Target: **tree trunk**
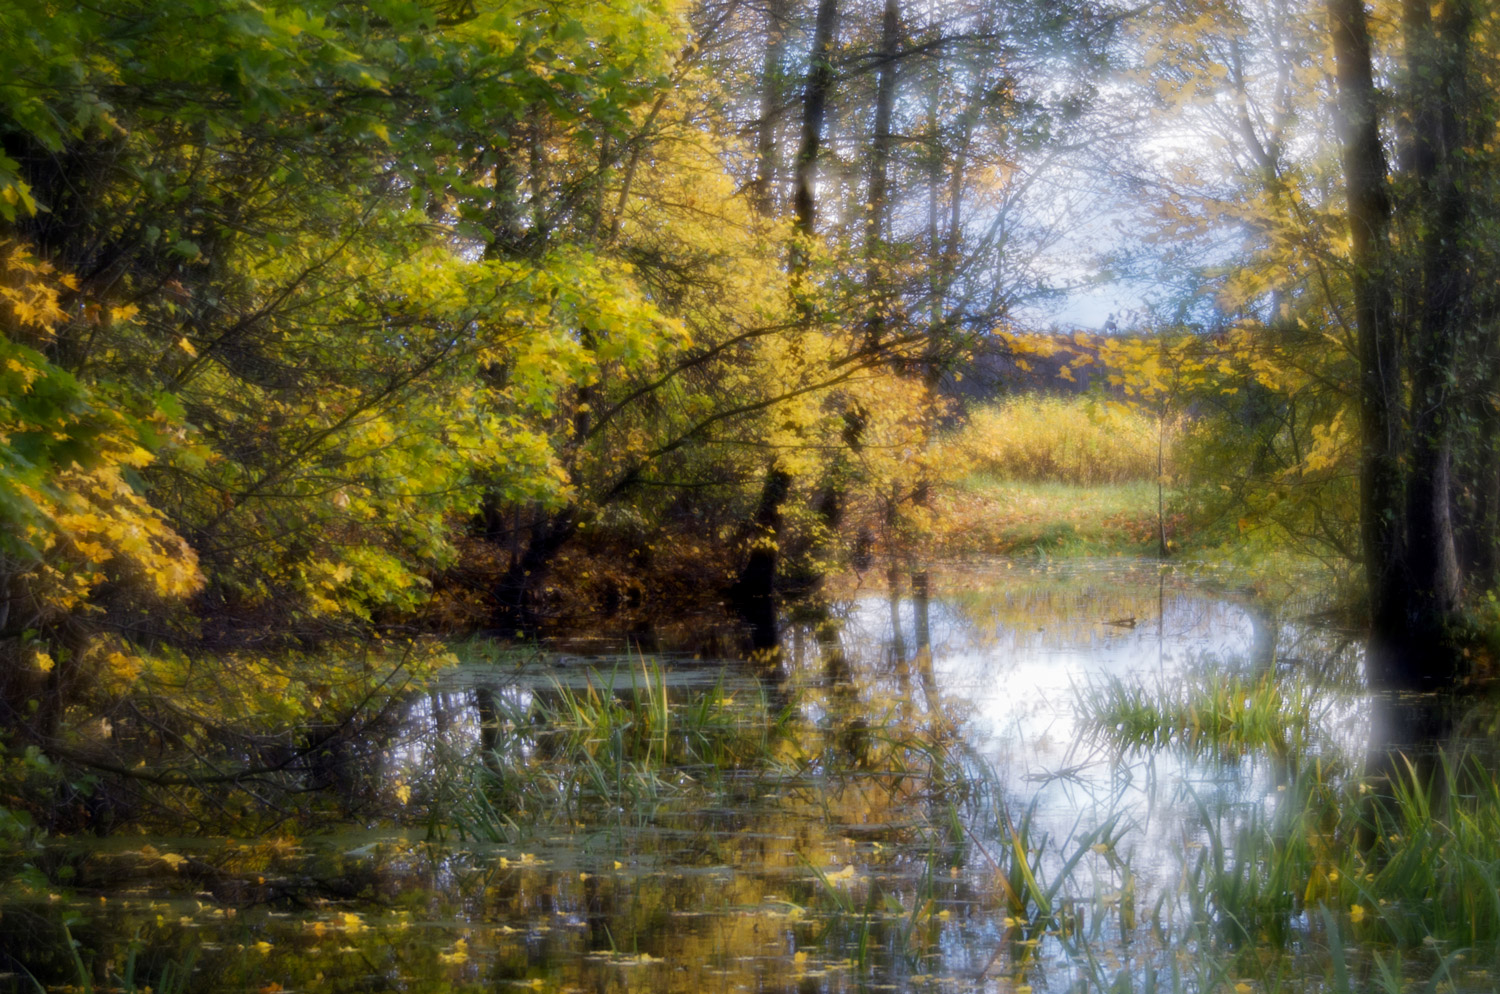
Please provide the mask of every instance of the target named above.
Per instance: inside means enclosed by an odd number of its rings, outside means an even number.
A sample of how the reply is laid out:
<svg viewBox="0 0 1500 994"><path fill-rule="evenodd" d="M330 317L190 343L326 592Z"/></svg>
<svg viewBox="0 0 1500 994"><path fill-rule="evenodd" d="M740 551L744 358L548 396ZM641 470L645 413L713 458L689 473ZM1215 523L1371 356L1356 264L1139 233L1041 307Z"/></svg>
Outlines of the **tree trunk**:
<svg viewBox="0 0 1500 994"><path fill-rule="evenodd" d="M833 48L838 16L837 0L819 0L807 80L804 92L801 139L795 163L794 180L794 210L796 230L802 236L811 237L815 230L815 185L817 162L821 148L828 98L833 82Z"/></svg>
<svg viewBox="0 0 1500 994"><path fill-rule="evenodd" d="M580 518L577 507L569 506L540 519L534 526L531 538L522 554L513 561L496 586L493 623L504 635L513 632L531 634L536 630L537 618L533 594L551 561L566 543L576 534Z"/></svg>
<svg viewBox="0 0 1500 994"><path fill-rule="evenodd" d="M1411 656L1423 651L1435 671L1422 674L1427 680L1446 678L1444 660L1434 658L1433 648L1444 645L1459 608L1461 585L1451 514L1453 431L1451 388L1459 344L1472 313L1472 278L1464 257L1468 233L1468 206L1463 189L1462 165L1464 144L1460 114L1468 103L1465 84L1466 40L1471 13L1466 2L1449 3L1436 27L1432 22L1427 0L1407 0L1405 7L1408 71L1414 99L1411 170L1423 243L1411 346L1411 448L1406 508L1408 595L1403 625Z"/></svg>
<svg viewBox="0 0 1500 994"><path fill-rule="evenodd" d="M729 593L732 604L748 626L752 651L763 658L774 654L779 650L780 634L775 589L781 537L782 507L790 493L791 479L789 473L773 464L767 471L750 541L750 549L744 566Z"/></svg>
<svg viewBox="0 0 1500 994"><path fill-rule="evenodd" d="M1466 416L1472 428L1468 431L1461 461L1457 458L1453 467L1455 503L1455 541L1458 548L1461 574L1478 589L1492 588L1497 580L1496 542L1500 539L1500 415L1488 400L1500 390L1500 370L1496 369L1497 359L1486 351L1469 357L1470 364L1485 371L1467 390Z"/></svg>
<svg viewBox="0 0 1500 994"><path fill-rule="evenodd" d="M1403 684L1411 676L1401 657L1405 547L1401 525L1404 507L1401 468L1401 390L1399 338L1388 280L1390 203L1387 193L1387 166L1379 132L1377 96L1373 81L1370 43L1363 0L1328 0L1328 13L1337 68L1338 98L1352 260L1355 319L1361 374L1359 386L1361 455L1360 490L1361 546L1369 594L1371 633L1369 652L1371 679L1378 684Z"/></svg>
<svg viewBox="0 0 1500 994"><path fill-rule="evenodd" d="M757 208L763 216L770 217L776 213L775 185L777 172L776 149L776 132L781 113L784 94L782 82L788 0L769 0L767 10L766 49L762 65L760 115L756 128L757 171L754 183L754 197Z"/></svg>
<svg viewBox="0 0 1500 994"><path fill-rule="evenodd" d="M889 204L888 187L888 164L893 143L892 122L896 91L898 49L900 41L900 21L899 0L885 0L877 74L874 121L868 188L868 213L865 236L865 246L867 312L865 334L868 348L878 349L883 336L885 320L885 299L882 270Z"/></svg>

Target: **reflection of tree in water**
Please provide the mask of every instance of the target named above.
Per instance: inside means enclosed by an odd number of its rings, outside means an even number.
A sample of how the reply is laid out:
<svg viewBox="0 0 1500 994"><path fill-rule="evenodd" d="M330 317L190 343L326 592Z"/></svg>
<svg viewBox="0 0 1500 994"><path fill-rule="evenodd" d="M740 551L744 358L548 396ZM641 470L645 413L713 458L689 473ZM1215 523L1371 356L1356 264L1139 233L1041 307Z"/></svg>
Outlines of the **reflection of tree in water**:
<svg viewBox="0 0 1500 994"><path fill-rule="evenodd" d="M421 994L462 982L492 985L540 979L556 987L690 992L707 989L846 990L882 984L908 990L916 973L973 977L990 955L1010 913L972 839L1002 854L1004 824L989 803L997 794L1014 814L1045 793L1070 805L1037 872L1054 875L1082 811L1103 820L1147 788L1111 780L1029 781L1020 767L1001 768L984 805L974 802L976 773L961 767L974 725L951 719L972 703L952 680L954 656L970 650L988 692L1017 695L1004 667L1025 651L1056 660L1059 646L1125 657L1149 675L1159 654L1176 664L1214 666L1242 675L1339 682L1359 672L1358 652L1341 652L1341 635L1302 623L1301 605L1270 605L1233 592L1198 592L1184 579L1155 570L1002 576L991 591L968 579L860 596L789 624L783 680L766 684L747 665L664 658L665 682L679 708L711 692L757 705L745 714L764 724L786 711L786 740L772 752L745 752L717 783L702 767L668 763L655 771L657 793L638 802L600 793L565 809L568 817L538 821L515 843L405 850L358 868L355 842L336 846L344 862L317 867L317 879L342 887L337 913L320 906L267 916L247 907L236 925L274 948L253 958L208 949L199 975L224 988L331 984L371 978ZM578 745L557 728L516 722L516 716L560 710L563 691L596 682L624 712L636 705L621 674L641 666L634 656L469 667L459 679L407 699L403 726L369 776L401 777L419 804L436 781L465 761L525 772L566 769ZM1263 755L1214 760L1187 779L1163 751L1152 757L1160 774L1126 838L1144 892L1157 861L1180 856L1183 841L1236 831L1257 810L1292 804L1292 768ZM1024 982L1055 989L1067 969L1050 937L996 965L1030 971ZM88 948L117 952L146 920L127 909L94 918ZM1098 942L1127 954L1124 919L1092 905L1085 879L1060 897L1106 922ZM424 928L391 929L350 885L409 901ZM313 871L258 866L279 894ZM162 948L185 949L187 929L168 923L148 933ZM863 973L831 965L851 958L862 941L873 951ZM337 918L346 907L367 916L363 932ZM1234 647L1212 659L1182 645ZM546 781L515 779L517 792ZM1092 853L1086 858L1104 869L1109 857ZM191 929L222 928L206 919Z"/></svg>
<svg viewBox="0 0 1500 994"><path fill-rule="evenodd" d="M1207 642L1239 633L1248 627L1242 608L1196 589L1190 582L1152 568L1124 567L1111 571L1071 571L1060 569L1004 569L921 576L906 599L895 589L886 589L885 621L876 630L867 619L863 639L883 643L894 659L919 659L921 646L938 655L959 647L989 650L1001 656L1047 649L1104 646L1150 634L1178 643ZM906 643L907 618L920 651L911 654Z"/></svg>

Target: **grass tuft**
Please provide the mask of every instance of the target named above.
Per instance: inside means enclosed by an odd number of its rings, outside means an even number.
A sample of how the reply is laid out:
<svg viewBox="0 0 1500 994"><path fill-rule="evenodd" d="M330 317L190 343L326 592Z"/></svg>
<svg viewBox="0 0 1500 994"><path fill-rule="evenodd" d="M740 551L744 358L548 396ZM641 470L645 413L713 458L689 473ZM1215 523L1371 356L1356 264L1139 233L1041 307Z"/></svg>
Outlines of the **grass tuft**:
<svg viewBox="0 0 1500 994"><path fill-rule="evenodd" d="M1153 688L1113 676L1079 689L1076 709L1088 736L1117 751L1148 751L1176 744L1196 754L1212 750L1222 755L1236 755L1267 748L1282 756L1304 753L1324 706L1306 685L1279 680L1271 674L1249 677L1212 670L1177 675Z"/></svg>

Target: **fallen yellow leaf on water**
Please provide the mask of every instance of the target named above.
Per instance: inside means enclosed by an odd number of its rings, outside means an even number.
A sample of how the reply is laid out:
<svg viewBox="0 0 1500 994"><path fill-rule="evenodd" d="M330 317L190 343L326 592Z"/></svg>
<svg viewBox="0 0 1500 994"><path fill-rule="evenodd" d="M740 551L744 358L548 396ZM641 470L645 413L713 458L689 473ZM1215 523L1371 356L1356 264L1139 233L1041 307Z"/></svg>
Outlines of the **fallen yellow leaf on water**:
<svg viewBox="0 0 1500 994"><path fill-rule="evenodd" d="M466 939L457 939L451 951L438 953L438 962L445 965L453 965L465 962L468 958Z"/></svg>

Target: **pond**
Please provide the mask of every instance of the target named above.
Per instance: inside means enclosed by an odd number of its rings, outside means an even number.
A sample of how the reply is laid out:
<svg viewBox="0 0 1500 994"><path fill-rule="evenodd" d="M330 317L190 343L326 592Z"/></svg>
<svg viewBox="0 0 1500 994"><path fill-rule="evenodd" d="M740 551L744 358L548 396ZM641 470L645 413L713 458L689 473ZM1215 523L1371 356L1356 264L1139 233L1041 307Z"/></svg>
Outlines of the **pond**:
<svg viewBox="0 0 1500 994"><path fill-rule="evenodd" d="M1500 827L1500 802L1459 790L1461 764L1449 769L1449 790L1399 827L1365 801L1404 786L1359 774L1373 733L1358 644L1351 634L1313 621L1315 598L1267 603L1229 573L1112 559L1064 564L1006 561L935 570L917 598L850 581L823 613L791 622L780 656L747 662L662 644L649 653L597 639L519 649L472 641L431 689L405 699L393 729L323 787L362 796L362 821L258 839L146 837L50 838L32 857L22 885L0 899L0 988L186 991L953 991L1397 989L1414 982L1490 990L1500 926L1499 860L1456 860L1464 817L1479 837Z"/></svg>

